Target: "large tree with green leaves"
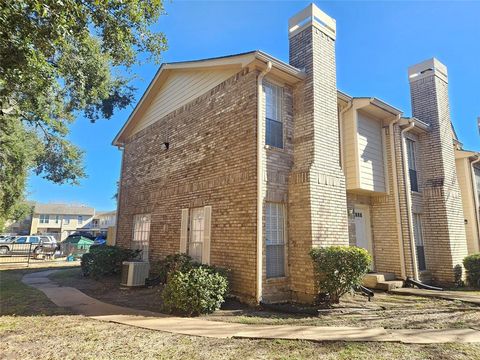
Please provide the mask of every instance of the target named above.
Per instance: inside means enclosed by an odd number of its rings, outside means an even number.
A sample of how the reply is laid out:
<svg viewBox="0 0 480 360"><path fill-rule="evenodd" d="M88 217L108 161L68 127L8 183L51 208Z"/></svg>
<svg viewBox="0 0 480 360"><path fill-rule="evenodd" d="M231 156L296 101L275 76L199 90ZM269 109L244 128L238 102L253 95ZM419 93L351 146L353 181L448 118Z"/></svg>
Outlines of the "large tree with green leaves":
<svg viewBox="0 0 480 360"><path fill-rule="evenodd" d="M163 12L162 0L1 0L0 5L0 218L10 216L24 195L27 176L30 171L56 183L76 183L85 175L82 163L82 150L67 140L70 123L81 115L93 122L101 118L110 119L116 109L126 108L134 99L130 71L133 66L148 60L159 61L161 52L167 47L164 34L150 30Z"/></svg>

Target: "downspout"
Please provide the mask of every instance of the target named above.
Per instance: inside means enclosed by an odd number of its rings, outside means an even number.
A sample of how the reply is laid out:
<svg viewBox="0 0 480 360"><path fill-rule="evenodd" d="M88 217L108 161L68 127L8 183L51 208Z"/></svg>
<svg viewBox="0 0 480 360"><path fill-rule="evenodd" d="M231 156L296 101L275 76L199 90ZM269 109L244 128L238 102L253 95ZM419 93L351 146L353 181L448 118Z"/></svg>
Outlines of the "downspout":
<svg viewBox="0 0 480 360"><path fill-rule="evenodd" d="M401 149L402 161L404 170L403 173L403 177L405 188L407 207L407 213L409 233L410 240L411 254L411 259L413 266L413 275L415 280L419 281L418 272L418 267L416 253L416 248L414 236L412 206L411 191L409 187L410 179L409 175L408 162L405 145L405 139L404 134L414 128L415 124L413 120L409 120L409 125L401 131Z"/></svg>
<svg viewBox="0 0 480 360"><path fill-rule="evenodd" d="M403 234L401 224L401 218L399 200L398 181L397 177L398 175L397 171L395 144L394 130L394 126L400 119L402 115L398 115L389 123L390 145L392 168L393 192L395 205L395 209L397 230L397 236L400 256L401 276L402 279L406 279L406 273L405 258L403 242Z"/></svg>
<svg viewBox="0 0 480 360"><path fill-rule="evenodd" d="M478 196L478 191L476 183L474 165L479 162L480 162L480 153L476 153L477 159L473 161L470 163L471 171L472 187L474 194L475 218L476 218L477 242L475 251L478 252L480 249L480 208Z"/></svg>
<svg viewBox="0 0 480 360"><path fill-rule="evenodd" d="M266 69L260 73L257 79L257 243L256 274L257 278L256 285L256 299L257 303L260 303L262 299L263 265L263 161L262 163L263 157L264 139L262 130L264 121L263 114L263 77L271 70L272 66L271 61L268 61Z"/></svg>
<svg viewBox="0 0 480 360"><path fill-rule="evenodd" d="M121 152L121 160L120 173L118 185L117 190L117 207L116 211L115 230L114 243L111 245L116 245L117 243L118 226L119 222L120 197L121 185L123 172L124 152L124 146L118 146L118 148Z"/></svg>
<svg viewBox="0 0 480 360"><path fill-rule="evenodd" d="M349 111L352 107L353 105L353 101L349 101L347 106L339 112L339 132L340 142L339 140L340 148L340 166L343 171L344 161L343 140L343 117L345 113Z"/></svg>

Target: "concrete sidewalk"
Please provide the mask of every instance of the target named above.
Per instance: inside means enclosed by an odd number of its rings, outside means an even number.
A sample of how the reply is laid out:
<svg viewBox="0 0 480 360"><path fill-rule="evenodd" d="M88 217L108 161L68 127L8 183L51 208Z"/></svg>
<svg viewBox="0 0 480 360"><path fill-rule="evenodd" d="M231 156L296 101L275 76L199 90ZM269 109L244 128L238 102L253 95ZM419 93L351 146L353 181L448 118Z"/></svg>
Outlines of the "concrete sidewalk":
<svg viewBox="0 0 480 360"><path fill-rule="evenodd" d="M480 295L471 293L464 291L446 291L428 290L413 288L399 288L388 291L389 293L403 295L411 295L427 297L438 298L450 300L457 300L461 301L475 304L480 305Z"/></svg>
<svg viewBox="0 0 480 360"><path fill-rule="evenodd" d="M281 339L321 341L381 341L425 344L455 342L468 343L480 343L480 331L469 329L448 329L444 330L414 329L408 329L402 330L377 328L336 327L302 326L280 325L250 325L203 320L205 319L176 317L147 311L137 310L105 303L90 297L75 288L58 286L47 277L58 269L24 275L22 281L26 284L36 288L45 293L49 299L57 305L63 307L67 307L80 314L99 320L106 321L148 329L186 335L219 338Z"/></svg>

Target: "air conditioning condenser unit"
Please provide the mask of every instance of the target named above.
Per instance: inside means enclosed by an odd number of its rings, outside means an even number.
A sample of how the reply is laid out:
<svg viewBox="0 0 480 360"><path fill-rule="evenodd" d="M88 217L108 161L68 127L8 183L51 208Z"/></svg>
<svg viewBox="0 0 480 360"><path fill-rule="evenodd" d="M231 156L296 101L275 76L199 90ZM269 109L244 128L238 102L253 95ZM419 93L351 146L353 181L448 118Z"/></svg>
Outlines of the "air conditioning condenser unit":
<svg viewBox="0 0 480 360"><path fill-rule="evenodd" d="M130 287L141 286L145 286L145 281L149 274L150 265L149 262L143 261L124 261L122 264L122 268L121 285Z"/></svg>

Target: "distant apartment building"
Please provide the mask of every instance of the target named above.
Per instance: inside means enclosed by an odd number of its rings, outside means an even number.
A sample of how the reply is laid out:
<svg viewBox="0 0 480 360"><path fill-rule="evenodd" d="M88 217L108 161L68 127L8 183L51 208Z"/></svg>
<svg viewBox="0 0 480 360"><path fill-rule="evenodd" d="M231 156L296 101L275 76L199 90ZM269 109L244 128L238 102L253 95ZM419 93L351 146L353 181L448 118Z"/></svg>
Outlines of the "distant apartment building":
<svg viewBox="0 0 480 360"><path fill-rule="evenodd" d="M62 241L71 234L83 228L88 228L88 226L92 221L95 215L95 208L80 205L58 204L46 204L36 203L33 211L30 229L30 234L50 234L54 236L59 240Z"/></svg>
<svg viewBox="0 0 480 360"><path fill-rule="evenodd" d="M91 222L90 222L80 229L89 232L95 236L100 235L107 235L110 228L115 226L116 218L116 211L100 211L96 212Z"/></svg>

